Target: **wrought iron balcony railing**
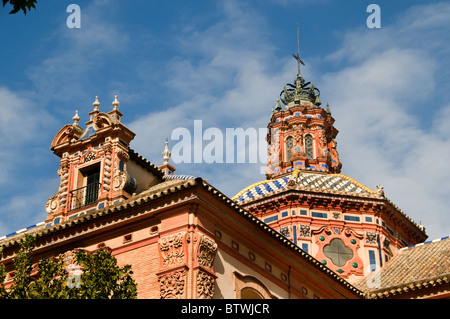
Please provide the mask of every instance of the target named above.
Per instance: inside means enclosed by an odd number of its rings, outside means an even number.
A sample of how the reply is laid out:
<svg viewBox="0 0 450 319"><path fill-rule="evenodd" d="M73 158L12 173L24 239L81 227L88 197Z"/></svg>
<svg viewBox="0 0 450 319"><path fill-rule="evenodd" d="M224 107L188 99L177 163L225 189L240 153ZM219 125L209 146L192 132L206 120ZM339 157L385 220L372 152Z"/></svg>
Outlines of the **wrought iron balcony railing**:
<svg viewBox="0 0 450 319"><path fill-rule="evenodd" d="M100 187L100 183L92 183L80 188L70 191L71 196L72 200L71 209L72 210L78 209L96 203L98 200L98 196Z"/></svg>

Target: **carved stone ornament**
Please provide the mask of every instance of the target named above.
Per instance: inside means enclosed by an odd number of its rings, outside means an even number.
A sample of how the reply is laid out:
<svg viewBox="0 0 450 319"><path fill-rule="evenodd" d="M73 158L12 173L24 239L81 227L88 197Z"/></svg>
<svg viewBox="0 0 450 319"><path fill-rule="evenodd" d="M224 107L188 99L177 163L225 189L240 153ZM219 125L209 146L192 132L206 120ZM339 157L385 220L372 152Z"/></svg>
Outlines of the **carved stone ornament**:
<svg viewBox="0 0 450 319"><path fill-rule="evenodd" d="M320 227L319 229L315 230L312 231L313 234L318 234L322 232L323 232L327 235L331 235L332 234L332 230L331 227L325 226Z"/></svg>
<svg viewBox="0 0 450 319"><path fill-rule="evenodd" d="M181 264L184 260L184 256L185 256L183 248L184 239L186 232L181 232L176 234L160 238L158 242L159 243L162 261L162 267L166 268L172 265Z"/></svg>
<svg viewBox="0 0 450 319"><path fill-rule="evenodd" d="M124 188L125 185L127 180L127 174L117 169L116 171L115 169L115 174L113 180L113 187L114 191L116 191Z"/></svg>
<svg viewBox="0 0 450 319"><path fill-rule="evenodd" d="M83 162L86 163L95 159L97 155L95 151L89 150L84 157Z"/></svg>
<svg viewBox="0 0 450 319"><path fill-rule="evenodd" d="M105 146L104 144L103 149L105 153L106 154L108 155L112 153L112 146L109 144L106 145Z"/></svg>
<svg viewBox="0 0 450 319"><path fill-rule="evenodd" d="M109 118L104 114L98 114L98 115L94 117L93 121L97 128L103 128L111 124Z"/></svg>
<svg viewBox="0 0 450 319"><path fill-rule="evenodd" d="M74 132L74 130L73 126L68 126L65 130L65 135L66 133L69 137L73 136Z"/></svg>
<svg viewBox="0 0 450 319"><path fill-rule="evenodd" d="M200 270L197 274L197 298L202 299L212 299L214 294L214 281L215 281L214 277Z"/></svg>
<svg viewBox="0 0 450 319"><path fill-rule="evenodd" d="M60 177L60 183L59 188L56 194L48 199L46 206L46 210L48 214L55 213L59 207L64 207L67 199L67 195L68 181L67 175L69 171L69 163L67 159L60 160L60 167L57 172Z"/></svg>
<svg viewBox="0 0 450 319"><path fill-rule="evenodd" d="M48 214L56 212L56 211L59 206L59 193L57 193L57 194L49 198L46 204L46 211Z"/></svg>
<svg viewBox="0 0 450 319"><path fill-rule="evenodd" d="M128 161L130 157L128 153L122 150L118 150L117 153L117 157L124 162L127 162Z"/></svg>
<svg viewBox="0 0 450 319"><path fill-rule="evenodd" d="M67 252L58 255L58 259L62 260L63 261L65 266L67 267L69 265L73 264L77 264L76 254L74 250L69 250L71 251L65 251Z"/></svg>
<svg viewBox="0 0 450 319"><path fill-rule="evenodd" d="M185 288L186 280L186 270L164 275L158 278L158 282L160 283L160 295L161 299L180 299L184 297Z"/></svg>
<svg viewBox="0 0 450 319"><path fill-rule="evenodd" d="M203 235L199 244L197 256L198 258L198 263L202 266L210 268L212 268L213 263L216 253L218 246L213 240Z"/></svg>
<svg viewBox="0 0 450 319"><path fill-rule="evenodd" d="M363 239L364 238L364 234L360 234L356 233L353 229L349 228L346 228L344 231L345 236L349 237L353 236L359 239Z"/></svg>

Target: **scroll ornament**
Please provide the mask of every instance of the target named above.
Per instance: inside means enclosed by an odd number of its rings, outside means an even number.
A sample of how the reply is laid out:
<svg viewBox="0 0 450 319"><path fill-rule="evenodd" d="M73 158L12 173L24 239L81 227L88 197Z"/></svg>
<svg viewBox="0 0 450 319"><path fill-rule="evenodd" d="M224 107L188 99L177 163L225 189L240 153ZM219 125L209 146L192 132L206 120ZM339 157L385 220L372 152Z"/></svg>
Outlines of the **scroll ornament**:
<svg viewBox="0 0 450 319"><path fill-rule="evenodd" d="M176 234L164 237L159 240L159 244L162 257L162 267L168 267L172 265L182 263L184 259L185 253L184 255L183 245L184 237L186 233L185 232L181 232Z"/></svg>

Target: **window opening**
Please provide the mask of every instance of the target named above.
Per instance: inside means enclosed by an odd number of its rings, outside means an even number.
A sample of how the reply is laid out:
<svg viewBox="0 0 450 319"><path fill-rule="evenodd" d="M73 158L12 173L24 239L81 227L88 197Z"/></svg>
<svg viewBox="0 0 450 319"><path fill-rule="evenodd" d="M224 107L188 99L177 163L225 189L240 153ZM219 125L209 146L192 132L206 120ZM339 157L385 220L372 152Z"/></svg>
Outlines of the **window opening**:
<svg viewBox="0 0 450 319"><path fill-rule="evenodd" d="M331 242L322 249L326 257L330 259L335 266L340 267L344 266L347 262L353 258L353 251L349 247L345 246L344 242L339 238L335 238L330 241Z"/></svg>
<svg viewBox="0 0 450 319"><path fill-rule="evenodd" d="M313 141L313 137L309 134L305 136L305 153L308 159L312 159L314 158Z"/></svg>
<svg viewBox="0 0 450 319"><path fill-rule="evenodd" d="M289 136L286 140L286 162L290 161L290 160L292 156L293 141L293 137L291 136Z"/></svg>
<svg viewBox="0 0 450 319"><path fill-rule="evenodd" d="M72 196L72 210L91 205L97 202L99 193L100 183L100 165L95 165L84 169L80 170L80 175L81 179L79 183L79 188L75 189L70 192Z"/></svg>

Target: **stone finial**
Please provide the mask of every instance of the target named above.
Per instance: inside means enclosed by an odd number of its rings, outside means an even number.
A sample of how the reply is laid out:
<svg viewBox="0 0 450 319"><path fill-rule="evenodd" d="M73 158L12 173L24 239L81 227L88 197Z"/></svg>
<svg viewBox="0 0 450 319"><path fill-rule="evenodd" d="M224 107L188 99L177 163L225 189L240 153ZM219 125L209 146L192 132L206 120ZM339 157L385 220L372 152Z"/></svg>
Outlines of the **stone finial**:
<svg viewBox="0 0 450 319"><path fill-rule="evenodd" d="M277 112L282 110L282 108L280 104L280 100L281 99L277 98L277 102L276 104L275 111Z"/></svg>
<svg viewBox="0 0 450 319"><path fill-rule="evenodd" d="M163 158L164 162L164 164L170 163L169 162L171 156L171 152L169 151L168 144L168 140L166 139L164 151L162 153Z"/></svg>
<svg viewBox="0 0 450 319"><path fill-rule="evenodd" d="M326 107L327 107L326 112L329 116L331 113L330 107L328 101Z"/></svg>
<svg viewBox="0 0 450 319"><path fill-rule="evenodd" d="M420 221L420 225L419 223L418 227L421 231L425 232L425 228L422 224L422 221Z"/></svg>
<svg viewBox="0 0 450 319"><path fill-rule="evenodd" d="M120 105L120 104L117 98L118 98L118 95L115 95L115 99L112 103L113 107L114 105L114 110L117 110Z"/></svg>
<svg viewBox="0 0 450 319"><path fill-rule="evenodd" d="M96 96L95 99L94 103L93 101L94 111L99 111L100 103L98 99L98 96Z"/></svg>
<svg viewBox="0 0 450 319"><path fill-rule="evenodd" d="M78 125L78 123L80 120L80 118L78 114L78 110L76 110L75 113L74 117L71 119L74 121L73 125Z"/></svg>

